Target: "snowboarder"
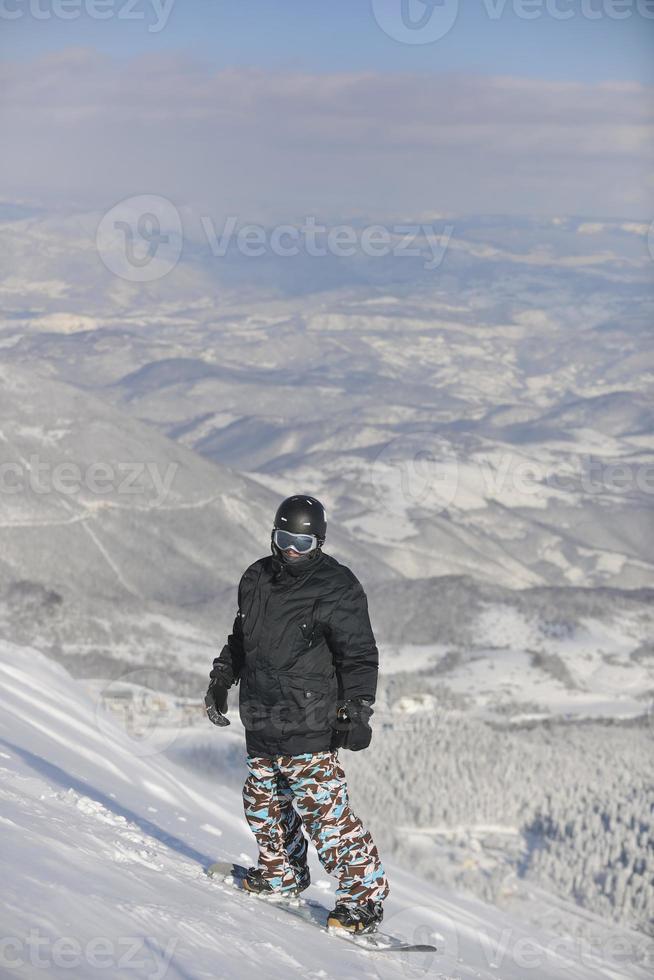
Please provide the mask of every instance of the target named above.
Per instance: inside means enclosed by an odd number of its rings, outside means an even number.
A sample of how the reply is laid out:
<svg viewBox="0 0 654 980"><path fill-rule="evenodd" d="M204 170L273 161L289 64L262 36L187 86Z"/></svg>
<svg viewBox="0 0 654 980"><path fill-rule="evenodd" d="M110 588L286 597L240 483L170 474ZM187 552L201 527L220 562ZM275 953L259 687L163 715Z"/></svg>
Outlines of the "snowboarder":
<svg viewBox="0 0 654 980"><path fill-rule="evenodd" d="M310 885L305 828L325 869L339 878L335 907L330 913L327 925L355 932L373 931L384 915L382 903L390 889L373 839L350 807L345 776L338 758L338 749L363 750L369 746L372 732L369 723L376 691L379 654L370 623L365 592L352 571L322 551L327 529L324 506L312 496L296 495L283 500L276 513L271 536L271 555L257 560L243 573L238 590L238 609L231 634L212 668L206 702L209 717L215 724L226 725L227 691L234 684L240 684L239 712L246 731L248 774L243 791L245 815L259 847L258 866L249 869L243 887L252 892L268 894L297 894Z"/></svg>

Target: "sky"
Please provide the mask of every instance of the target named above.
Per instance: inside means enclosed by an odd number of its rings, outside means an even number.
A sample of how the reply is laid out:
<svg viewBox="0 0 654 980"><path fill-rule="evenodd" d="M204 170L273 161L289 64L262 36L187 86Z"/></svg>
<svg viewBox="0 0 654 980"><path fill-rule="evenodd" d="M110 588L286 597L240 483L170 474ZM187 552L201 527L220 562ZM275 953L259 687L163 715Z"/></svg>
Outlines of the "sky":
<svg viewBox="0 0 654 980"><path fill-rule="evenodd" d="M402 214L466 212L559 213L650 219L654 208L654 0L373 0L0 0L1 53L0 123L9 140L0 167L5 197L103 208L130 194L163 194L177 205L218 216L235 212L250 220L281 220L302 215Z"/></svg>
<svg viewBox="0 0 654 980"><path fill-rule="evenodd" d="M189 52L218 68L234 65L318 72L361 71L437 73L447 71L477 72L565 80L654 80L654 0L408 0L404 19L412 18L414 28L403 26L401 0L136 0L1 0L5 57L25 58L71 46L88 46L119 57L172 50ZM55 16L62 2L68 19ZM428 16L428 22L420 28L421 18Z"/></svg>

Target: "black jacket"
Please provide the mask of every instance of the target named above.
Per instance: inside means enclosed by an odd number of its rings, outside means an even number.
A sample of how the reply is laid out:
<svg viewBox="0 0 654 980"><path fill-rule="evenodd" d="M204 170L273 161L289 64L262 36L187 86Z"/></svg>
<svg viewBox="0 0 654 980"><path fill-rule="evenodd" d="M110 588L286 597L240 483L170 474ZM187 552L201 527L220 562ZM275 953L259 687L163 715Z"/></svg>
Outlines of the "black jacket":
<svg viewBox="0 0 654 980"><path fill-rule="evenodd" d="M338 736L333 730L338 705L348 699L363 696L374 702L378 667L378 651L370 623L365 592L352 571L319 549L314 558L296 568L271 555L255 562L243 573L238 590L239 606L232 632L217 661L230 665L236 682L240 682L239 713L245 728L248 754L268 757L321 751L338 746Z"/></svg>

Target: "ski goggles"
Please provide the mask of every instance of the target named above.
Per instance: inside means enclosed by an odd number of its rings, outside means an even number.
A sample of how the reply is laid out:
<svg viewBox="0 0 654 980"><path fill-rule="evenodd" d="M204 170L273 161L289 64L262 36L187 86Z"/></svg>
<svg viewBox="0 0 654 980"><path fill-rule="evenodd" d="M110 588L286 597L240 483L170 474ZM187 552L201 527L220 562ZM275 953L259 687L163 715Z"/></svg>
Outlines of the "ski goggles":
<svg viewBox="0 0 654 980"><path fill-rule="evenodd" d="M274 543L283 551L292 549L301 554L311 551L317 544L317 538L314 534L292 533L283 529L274 529L273 534Z"/></svg>

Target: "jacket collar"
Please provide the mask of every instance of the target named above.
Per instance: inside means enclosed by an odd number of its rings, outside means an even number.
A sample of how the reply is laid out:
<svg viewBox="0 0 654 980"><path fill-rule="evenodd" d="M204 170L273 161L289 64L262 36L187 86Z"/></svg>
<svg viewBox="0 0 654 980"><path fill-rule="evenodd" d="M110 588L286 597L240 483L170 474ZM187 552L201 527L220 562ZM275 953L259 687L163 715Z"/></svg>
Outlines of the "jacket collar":
<svg viewBox="0 0 654 980"><path fill-rule="evenodd" d="M307 561L301 562L296 564L284 561L274 554L272 556L273 581L277 584L290 584L303 578L319 567L323 559L322 549L318 548L314 557Z"/></svg>

